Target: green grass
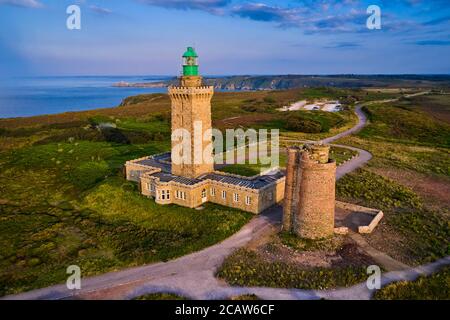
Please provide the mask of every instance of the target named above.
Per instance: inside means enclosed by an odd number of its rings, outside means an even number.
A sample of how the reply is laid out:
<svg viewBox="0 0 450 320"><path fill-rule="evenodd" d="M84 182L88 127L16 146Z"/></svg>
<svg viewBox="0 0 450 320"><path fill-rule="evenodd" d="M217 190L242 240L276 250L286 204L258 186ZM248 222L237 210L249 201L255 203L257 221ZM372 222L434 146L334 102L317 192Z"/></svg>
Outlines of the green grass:
<svg viewBox="0 0 450 320"><path fill-rule="evenodd" d="M236 164L234 165L229 165L224 167L219 170L223 172L239 175L242 176L251 177L257 175L261 173L261 166L258 164Z"/></svg>
<svg viewBox="0 0 450 320"><path fill-rule="evenodd" d="M227 281L230 285L239 286L258 286L282 288L317 289L325 289L349 286L365 281L367 279L366 268L362 267L315 268L308 270L299 267L292 263L282 262L271 262L267 261L256 252L245 249L239 249L225 260L225 261L218 271L217 276Z"/></svg>
<svg viewBox="0 0 450 320"><path fill-rule="evenodd" d="M365 170L359 170L340 179L337 184L337 195L340 200L356 203L366 206L382 209L385 214L383 221L402 234L408 241L408 249L409 255L408 259L423 263L432 261L450 254L450 245L448 239L450 239L450 223L440 213L427 208L423 206L422 199L410 189L394 181Z"/></svg>
<svg viewBox="0 0 450 320"><path fill-rule="evenodd" d="M369 242L408 264L419 264L429 262L450 254L450 225L448 221L448 211L442 208L448 205L437 200L423 199L411 189L402 185L400 181L393 181L373 172L392 172L399 168L399 172L406 171L413 175L416 171L418 183L425 173L431 180L435 178L440 181L445 181L450 175L450 159L449 154L450 126L435 116L436 106L425 96L390 103L365 106L370 120L369 124L357 135L342 139L337 143L346 144L368 150L374 156L367 166L367 170L361 170L346 176L337 182L337 195L342 200L382 209L385 215L379 227L382 237L378 239L377 234L366 236ZM439 99L438 111L441 117L448 116L450 99ZM399 244L396 248L390 243L382 241L384 236L388 239L399 239ZM433 205L429 206L430 201Z"/></svg>
<svg viewBox="0 0 450 320"><path fill-rule="evenodd" d="M151 200L141 196L135 184L125 181L121 171L125 161L146 155L162 152L169 148L169 141L156 141L141 145L79 140L68 142L29 145L2 151L0 159L0 221L0 296L63 282L67 276L65 271L68 265L80 265L83 277L126 267L171 259L209 246L230 236L250 219L251 215L240 211L209 204L201 211L173 206L158 206Z"/></svg>
<svg viewBox="0 0 450 320"><path fill-rule="evenodd" d="M231 297L230 300L241 301L248 301L257 300L261 300L257 295L251 294L244 294L246 295L235 296Z"/></svg>
<svg viewBox="0 0 450 320"><path fill-rule="evenodd" d="M148 294L137 297L132 300L188 300L188 299L182 296L170 293L151 293L153 294Z"/></svg>
<svg viewBox="0 0 450 320"><path fill-rule="evenodd" d="M421 200L412 190L397 183L391 180L366 170L360 169L345 176L337 182L337 187L336 192L338 197L347 201L361 200L364 204L370 207L376 207L380 209L401 208L411 208L420 209L422 206Z"/></svg>
<svg viewBox="0 0 450 320"><path fill-rule="evenodd" d="M407 102L399 102L391 104L384 104L367 106L363 108L369 119L372 123L363 129L357 136L364 138L379 139L409 144L416 143L423 145L429 145L437 147L450 147L450 126L444 123L438 121L428 114L424 112L418 107L411 104L408 100Z"/></svg>
<svg viewBox="0 0 450 320"><path fill-rule="evenodd" d="M330 152L330 158L334 160L335 160L337 165L340 165L354 157L358 155L358 152L349 149L338 147L331 147Z"/></svg>
<svg viewBox="0 0 450 320"><path fill-rule="evenodd" d="M258 160L256 164L247 163L243 164L234 164L228 165L220 169L219 171L249 177L260 174L264 171L270 169L270 165L265 164L267 161L262 162ZM337 147L332 147L330 151L330 158L336 161L337 165L339 165L349 160L353 157L357 155L357 152L349 149ZM279 154L279 158L278 160L280 168L285 168L287 164L287 158L286 153L283 148L283 151Z"/></svg>
<svg viewBox="0 0 450 320"><path fill-rule="evenodd" d="M447 266L441 270L429 276L422 276L414 281L405 281L395 282L388 285L377 291L374 296L374 299L381 300L450 300L450 267Z"/></svg>
<svg viewBox="0 0 450 320"><path fill-rule="evenodd" d="M294 234L286 232L282 232L279 236L282 244L296 251L335 251L343 246L343 242L344 238L339 236L335 236L330 238L314 240L301 238Z"/></svg>

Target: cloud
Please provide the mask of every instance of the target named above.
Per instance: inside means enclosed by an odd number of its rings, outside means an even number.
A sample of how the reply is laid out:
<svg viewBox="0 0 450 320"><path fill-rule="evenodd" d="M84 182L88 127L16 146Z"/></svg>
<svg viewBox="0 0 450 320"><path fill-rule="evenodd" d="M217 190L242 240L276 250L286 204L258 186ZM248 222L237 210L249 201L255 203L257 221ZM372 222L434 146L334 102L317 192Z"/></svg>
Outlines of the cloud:
<svg viewBox="0 0 450 320"><path fill-rule="evenodd" d="M424 23L422 24L425 26L431 26L438 25L444 23L450 22L450 16L445 16L447 17L443 17L431 20Z"/></svg>
<svg viewBox="0 0 450 320"><path fill-rule="evenodd" d="M366 11L348 10L345 13L337 11L323 13L322 10L317 11L306 7L296 7L286 8L258 3L247 3L247 4L236 6L231 10L231 15L256 21L273 22L282 28L291 27L302 29L306 34L333 32L361 32L366 30L366 23L367 15ZM309 1L304 1L308 5L309 7Z"/></svg>
<svg viewBox="0 0 450 320"><path fill-rule="evenodd" d="M363 0L296 0L292 6L282 6L256 2L247 2L233 5L233 0L135 0L141 3L170 9L185 10L199 10L218 15L227 15L262 22L271 23L280 28L298 28L306 34L349 33L365 33L370 31L366 26L368 15L366 11L367 5ZM435 19L424 23L413 20L402 19L393 14L382 10L382 31L401 32L409 32L415 29L435 25L449 21L450 17ZM450 0L436 0L432 1L418 0L397 0L401 5L411 7L422 8L423 6L432 7L442 4ZM393 5L391 1L385 0L379 0L384 6L389 7Z"/></svg>
<svg viewBox="0 0 450 320"><path fill-rule="evenodd" d="M228 5L232 0L139 0L139 2L151 5L170 9L187 10L199 10L208 12L216 14L221 12L220 10Z"/></svg>
<svg viewBox="0 0 450 320"><path fill-rule="evenodd" d="M299 16L300 10L298 9L283 8L275 6L270 6L265 4L257 3L248 3L240 6L236 6L232 9L231 14L239 17L246 18L257 21L264 21L269 22L271 21L278 22L283 25L295 25L299 23Z"/></svg>
<svg viewBox="0 0 450 320"><path fill-rule="evenodd" d="M36 0L0 0L0 5L4 4L5 5L9 5L21 7L32 8L39 8L43 7L43 5L40 1Z"/></svg>
<svg viewBox="0 0 450 320"><path fill-rule="evenodd" d="M108 15L113 13L112 12L110 9L99 7L95 5L91 5L90 4L89 9L96 13L104 15Z"/></svg>
<svg viewBox="0 0 450 320"><path fill-rule="evenodd" d="M330 49L348 49L361 47L362 46L358 43L350 42L339 42L337 43L331 44L327 46L323 47L325 48Z"/></svg>
<svg viewBox="0 0 450 320"><path fill-rule="evenodd" d="M415 43L416 45L425 46L448 46L450 45L450 41L444 40L422 40L420 41L416 41Z"/></svg>

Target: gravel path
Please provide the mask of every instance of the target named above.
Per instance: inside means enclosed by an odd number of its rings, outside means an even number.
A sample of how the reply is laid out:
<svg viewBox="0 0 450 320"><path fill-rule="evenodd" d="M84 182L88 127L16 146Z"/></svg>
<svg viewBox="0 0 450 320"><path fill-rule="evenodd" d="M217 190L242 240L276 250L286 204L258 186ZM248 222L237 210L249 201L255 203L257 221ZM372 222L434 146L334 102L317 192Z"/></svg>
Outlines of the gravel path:
<svg viewBox="0 0 450 320"><path fill-rule="evenodd" d="M4 297L3 299L129 299L143 294L155 292L168 292L186 296L193 299L217 299L242 294L253 293L264 299L318 299L322 298L337 299L369 299L372 293L362 284L349 288L324 291L266 288L244 288L232 287L214 277L214 273L226 257L238 248L245 246L249 241L262 235L273 225L279 223L283 209L279 206L275 206L254 218L238 232L222 242L197 252L169 261L142 266L82 279L82 289L74 291L68 290L65 285L58 285ZM420 274L433 272L442 265L450 263L450 258L446 258L429 265L403 271L390 272L383 275L383 284L403 279L413 279ZM371 159L371 154L364 150L342 146L360 152L358 156L337 168L337 179L360 167ZM356 110L360 122L354 128L323 141L329 143L360 130L366 124L366 118L359 106Z"/></svg>

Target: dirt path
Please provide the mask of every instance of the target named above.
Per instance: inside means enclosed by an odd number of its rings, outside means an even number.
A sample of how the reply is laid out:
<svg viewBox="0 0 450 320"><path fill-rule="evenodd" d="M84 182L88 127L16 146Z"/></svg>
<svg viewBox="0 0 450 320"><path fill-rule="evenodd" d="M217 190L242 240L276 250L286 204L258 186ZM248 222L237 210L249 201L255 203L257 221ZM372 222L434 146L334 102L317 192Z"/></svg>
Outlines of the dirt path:
<svg viewBox="0 0 450 320"><path fill-rule="evenodd" d="M275 224L281 220L282 208L277 205L262 214L255 217L237 233L222 242L197 252L169 261L142 266L82 279L82 289L74 291L68 290L65 285L57 285L3 298L4 299L129 299L143 294L155 292L168 292L186 296L193 299L213 299L224 298L234 295L253 293L263 298L270 299L318 299L323 297L333 299L364 299L370 297L364 284L350 288L338 289L330 291L318 291L266 288L240 288L232 287L214 277L216 269L222 264L223 260L235 250L245 245L254 239L262 235ZM438 265L450 263L450 259L446 258L432 265L395 273L387 273L382 277L385 283L399 279L408 279L423 272L432 272ZM359 156L338 167L337 172L337 179L366 163L371 157L370 153L361 149L351 148L359 152ZM366 119L359 106L356 110L360 122L353 128L332 138L325 139L324 142L331 142L344 136L354 133L365 125Z"/></svg>

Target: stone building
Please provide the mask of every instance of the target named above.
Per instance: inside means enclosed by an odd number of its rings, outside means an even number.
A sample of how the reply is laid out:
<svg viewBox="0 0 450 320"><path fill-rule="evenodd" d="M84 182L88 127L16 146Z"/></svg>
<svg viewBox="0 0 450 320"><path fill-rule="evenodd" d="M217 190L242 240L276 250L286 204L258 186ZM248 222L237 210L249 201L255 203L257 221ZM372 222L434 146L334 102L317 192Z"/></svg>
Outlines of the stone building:
<svg viewBox="0 0 450 320"><path fill-rule="evenodd" d="M333 235L334 231L335 217L335 195L336 165L335 161L329 159L329 146L317 144L306 145L302 148L296 147L292 147L288 148L288 162L286 172L286 183L283 213L283 230L293 232L303 238L316 239L325 238Z"/></svg>
<svg viewBox="0 0 450 320"><path fill-rule="evenodd" d="M214 170L212 140L208 133L211 128L211 99L214 93L214 88L210 86L204 86L198 72L197 55L193 48L188 48L184 55L183 76L181 76L179 86L174 86L167 88L172 104L172 132L178 132L180 128L192 143L186 148L176 149L179 145L178 136L172 134L172 151L176 150L177 154L169 153L147 157L125 162L126 179L139 182L141 193L145 196L153 198L160 205L175 204L191 208L196 208L207 202L211 202L230 207L236 208L257 214L271 206L282 201L284 196L285 178L284 173L278 170L274 170L269 174L246 177L224 173ZM195 139L196 122L201 124L200 133L204 139ZM204 158L199 162L194 160L200 151ZM179 161L184 157L192 161Z"/></svg>

